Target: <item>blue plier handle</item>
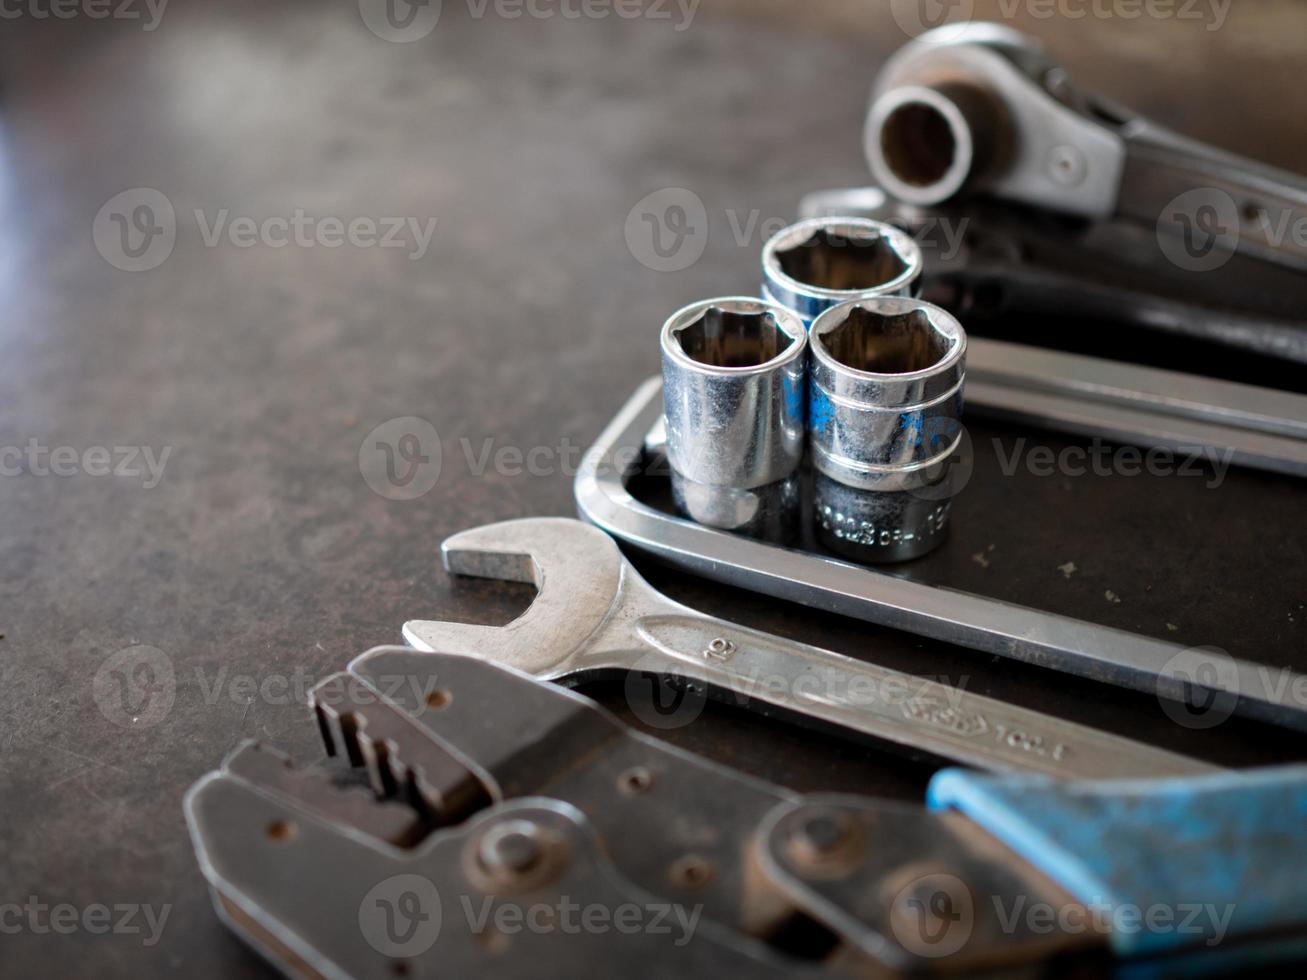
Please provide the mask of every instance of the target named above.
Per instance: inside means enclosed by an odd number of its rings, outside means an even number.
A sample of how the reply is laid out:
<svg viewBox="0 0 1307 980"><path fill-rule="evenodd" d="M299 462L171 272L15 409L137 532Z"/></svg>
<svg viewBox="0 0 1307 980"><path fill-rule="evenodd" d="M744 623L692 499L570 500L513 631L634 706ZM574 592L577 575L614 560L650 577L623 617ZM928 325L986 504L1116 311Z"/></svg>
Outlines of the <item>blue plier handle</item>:
<svg viewBox="0 0 1307 980"><path fill-rule="evenodd" d="M941 770L928 785L928 803L932 810L960 812L1087 905L1104 910L1109 948L1118 957L1138 962L1139 975L1189 973L1202 964L1221 971L1307 953L1307 765L1292 765L1192 778L1078 782L1059 782L1036 776L988 776L962 769Z"/></svg>

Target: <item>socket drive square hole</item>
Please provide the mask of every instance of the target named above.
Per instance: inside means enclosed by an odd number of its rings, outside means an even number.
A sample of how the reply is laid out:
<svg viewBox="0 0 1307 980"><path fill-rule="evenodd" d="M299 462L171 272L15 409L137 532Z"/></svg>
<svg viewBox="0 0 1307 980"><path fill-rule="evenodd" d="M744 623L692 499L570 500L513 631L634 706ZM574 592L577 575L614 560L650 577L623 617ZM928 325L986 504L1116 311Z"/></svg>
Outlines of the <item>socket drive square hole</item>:
<svg viewBox="0 0 1307 980"><path fill-rule="evenodd" d="M911 268L891 242L881 235L873 233L849 235L822 227L800 243L777 249L776 260L784 273L792 279L810 286L835 290L865 290L874 289L903 275Z"/></svg>
<svg viewBox="0 0 1307 980"><path fill-rule="evenodd" d="M924 101L907 101L892 111L885 120L881 134L881 148L886 164L894 175L907 184L916 187L930 187L942 181L955 164L958 142L953 125L940 109Z"/></svg>
<svg viewBox="0 0 1307 980"><path fill-rule="evenodd" d="M927 369L940 363L950 352L953 343L937 329L927 310L917 310L890 314L882 313L857 305L850 308L847 317L839 323L822 331L818 339L836 361L854 370L877 374L907 374Z"/></svg>
<svg viewBox="0 0 1307 980"><path fill-rule="evenodd" d="M726 368L755 367L771 361L789 348L795 341L783 331L772 312L739 312L710 306L699 318L674 331L674 336L686 355L694 361L713 367Z"/></svg>

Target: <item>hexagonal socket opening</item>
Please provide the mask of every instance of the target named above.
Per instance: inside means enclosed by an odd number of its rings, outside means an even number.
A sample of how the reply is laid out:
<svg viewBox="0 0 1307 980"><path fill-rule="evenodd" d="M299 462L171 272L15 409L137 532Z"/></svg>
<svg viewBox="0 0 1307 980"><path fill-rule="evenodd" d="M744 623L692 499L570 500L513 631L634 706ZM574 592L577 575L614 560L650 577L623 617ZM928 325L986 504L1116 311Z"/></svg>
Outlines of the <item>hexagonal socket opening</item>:
<svg viewBox="0 0 1307 980"><path fill-rule="evenodd" d="M711 367L728 368L755 367L769 362L791 347L796 341L781 328L772 312L740 312L711 307L698 318L672 333L686 355L694 361Z"/></svg>
<svg viewBox="0 0 1307 980"><path fill-rule="evenodd" d="M820 341L835 360L851 369L876 374L907 374L927 369L940 363L949 353L952 344L935 327L927 311L919 310L893 314L879 313L861 306L853 306L844 321L820 334Z"/></svg>
<svg viewBox="0 0 1307 980"><path fill-rule="evenodd" d="M800 243L776 251L776 259L782 271L792 279L808 285L830 290L865 290L874 289L894 280L906 273L911 268L888 239L878 234L845 234L822 227Z"/></svg>

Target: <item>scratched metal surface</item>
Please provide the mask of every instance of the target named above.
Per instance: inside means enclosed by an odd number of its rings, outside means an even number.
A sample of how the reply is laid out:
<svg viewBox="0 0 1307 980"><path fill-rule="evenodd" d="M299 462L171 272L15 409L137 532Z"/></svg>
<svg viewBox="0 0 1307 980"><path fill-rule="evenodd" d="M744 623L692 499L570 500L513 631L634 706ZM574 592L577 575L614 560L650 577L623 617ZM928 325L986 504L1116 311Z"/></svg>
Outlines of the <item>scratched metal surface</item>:
<svg viewBox="0 0 1307 980"><path fill-rule="evenodd" d="M497 518L572 513L569 464L657 362L656 330L668 312L708 295L754 291L762 232L790 216L801 193L864 178L857 136L867 88L881 58L904 39L889 17L858 4L702 4L692 21L474 18L465 3L446 2L437 30L414 44L386 43L364 27L355 3L178 3L150 33L128 21L6 19L0 30L0 447L150 447L163 475L99 476L99 457L73 476L0 476L0 903L140 904L169 911L161 935L20 932L0 938L0 975L268 976L269 969L228 935L213 913L181 819L181 794L241 737L267 738L309 761L321 754L302 697L306 687L418 616L504 622L530 598L527 589L450 581L437 566L443 536ZM978 465L946 549L905 573L1114 625L1227 648L1274 665L1304 662L1306 496L1299 483L1239 472L1213 490L1194 478L1004 476L1000 462L1022 436L1059 449L1062 440L975 425ZM1297 65L1276 56L1307 27L1307 9L1271 3L1232 10L1218 32L1183 24L1026 21L1082 79L1177 126L1286 166L1303 167L1307 122L1288 85ZM655 585L694 605L755 625L1219 760L1243 763L1304 757L1304 740L1234 721L1200 732L1175 726L1153 701L644 568ZM843 745L720 710L668 737L685 746L801 789L848 789L918 799L929 772L886 753ZM398 249L205 245L205 228L219 218L290 216L296 207L318 216L438 218L428 252L415 261ZM359 473L359 447L375 425L403 415L426 417L443 437L440 479L421 499L397 502L375 493ZM141 186L165 193L178 215L174 252L150 272L120 272L95 250L92 221L111 196ZM643 265L624 242L626 217L646 193L687 187L706 203L709 235L701 259L673 275ZM169 667L132 720L114 699L113 654L141 644L160 649ZM479 465L486 448L537 452L533 474ZM606 703L631 718L620 691L599 690Z"/></svg>

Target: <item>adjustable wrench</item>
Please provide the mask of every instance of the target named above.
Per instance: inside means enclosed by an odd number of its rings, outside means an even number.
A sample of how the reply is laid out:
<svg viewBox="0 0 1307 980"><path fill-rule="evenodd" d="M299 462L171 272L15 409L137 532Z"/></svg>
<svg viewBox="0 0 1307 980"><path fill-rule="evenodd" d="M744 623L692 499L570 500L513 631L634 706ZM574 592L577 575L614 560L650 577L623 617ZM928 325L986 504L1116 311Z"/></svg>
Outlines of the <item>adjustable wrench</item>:
<svg viewBox="0 0 1307 980"><path fill-rule="evenodd" d="M535 584L539 594L527 612L504 628L435 621L408 621L404 638L418 650L471 655L513 667L534 677L574 685L607 673L633 671L675 677L714 696L764 711L779 710L814 725L835 726L985 769L1042 773L1067 778L1195 774L1213 770L1208 764L952 687L711 618L665 598L643 580L605 533L574 520L533 518L475 528L447 539L441 547L445 565L451 573Z"/></svg>

